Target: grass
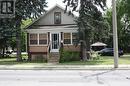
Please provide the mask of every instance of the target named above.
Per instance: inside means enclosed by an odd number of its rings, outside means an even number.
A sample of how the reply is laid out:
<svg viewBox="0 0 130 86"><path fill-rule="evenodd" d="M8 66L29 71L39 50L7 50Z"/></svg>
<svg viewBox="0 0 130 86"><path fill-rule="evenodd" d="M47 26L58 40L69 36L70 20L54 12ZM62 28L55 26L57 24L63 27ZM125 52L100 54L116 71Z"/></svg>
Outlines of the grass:
<svg viewBox="0 0 130 86"><path fill-rule="evenodd" d="M113 65L114 63L114 57L112 56L101 56L100 59L96 60L82 61L75 61L69 62L59 63L62 65ZM125 55L120 57L119 58L119 64L129 64L130 66L130 55L125 56L127 55Z"/></svg>
<svg viewBox="0 0 130 86"><path fill-rule="evenodd" d="M75 61L69 62L59 63L59 65L113 65L114 64L114 60L112 59L115 59L111 56L101 56L100 59L96 60L84 61ZM43 64L43 62L42 61L38 61L28 62L27 61L19 62L16 61L16 57L11 56L13 57L1 58L0 59L0 65L15 65L19 64L17 65L21 64L20 65L24 64L25 65L29 65L34 64L32 65L37 64ZM130 66L130 55L126 55L119 57L119 64L129 64ZM22 55L22 58L26 58L27 60L27 55Z"/></svg>
<svg viewBox="0 0 130 86"><path fill-rule="evenodd" d="M22 57L22 59L27 59L22 61L23 62L17 62L16 59L16 55L10 55L10 57L0 58L0 65L18 65L16 64L21 65L23 64L24 65L39 64L44 63L43 61L33 61L29 62L27 61L28 57L26 54L23 54Z"/></svg>

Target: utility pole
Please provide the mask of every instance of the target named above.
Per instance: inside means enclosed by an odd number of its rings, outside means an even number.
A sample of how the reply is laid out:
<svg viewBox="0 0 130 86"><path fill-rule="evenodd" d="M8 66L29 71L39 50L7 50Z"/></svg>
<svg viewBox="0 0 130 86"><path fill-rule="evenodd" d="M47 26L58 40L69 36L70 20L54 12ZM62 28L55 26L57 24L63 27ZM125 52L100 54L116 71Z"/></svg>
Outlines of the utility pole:
<svg viewBox="0 0 130 86"><path fill-rule="evenodd" d="M114 54L114 68L118 68L118 41L117 28L117 19L116 6L116 0L112 0L112 6L113 20L113 40Z"/></svg>

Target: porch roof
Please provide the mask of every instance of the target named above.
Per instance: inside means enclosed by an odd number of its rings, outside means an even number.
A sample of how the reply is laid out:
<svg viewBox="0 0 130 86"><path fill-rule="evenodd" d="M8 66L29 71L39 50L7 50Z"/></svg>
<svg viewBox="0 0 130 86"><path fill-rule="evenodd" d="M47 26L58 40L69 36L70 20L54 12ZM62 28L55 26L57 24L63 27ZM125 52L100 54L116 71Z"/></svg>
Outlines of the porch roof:
<svg viewBox="0 0 130 86"><path fill-rule="evenodd" d="M49 32L77 32L78 31L78 27L75 25L67 25L63 26L36 26L32 28L28 29L25 30L29 33L37 33L46 32L44 33Z"/></svg>
<svg viewBox="0 0 130 86"><path fill-rule="evenodd" d="M78 28L77 25L73 25L75 24L71 25L67 24L68 25L37 25L39 26L35 25L29 28L30 29L47 29L60 28Z"/></svg>

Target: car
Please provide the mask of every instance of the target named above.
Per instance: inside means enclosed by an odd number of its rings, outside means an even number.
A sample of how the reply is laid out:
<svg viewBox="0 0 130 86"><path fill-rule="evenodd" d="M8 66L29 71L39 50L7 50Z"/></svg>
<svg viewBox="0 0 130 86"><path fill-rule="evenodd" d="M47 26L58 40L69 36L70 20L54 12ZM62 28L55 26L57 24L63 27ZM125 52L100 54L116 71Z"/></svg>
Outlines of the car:
<svg viewBox="0 0 130 86"><path fill-rule="evenodd" d="M112 48L105 48L101 50L97 53L100 54L102 56L113 56L114 54L114 49ZM120 49L118 50L119 56L123 55L123 50Z"/></svg>
<svg viewBox="0 0 130 86"><path fill-rule="evenodd" d="M6 50L6 54L12 54L13 52L13 50Z"/></svg>

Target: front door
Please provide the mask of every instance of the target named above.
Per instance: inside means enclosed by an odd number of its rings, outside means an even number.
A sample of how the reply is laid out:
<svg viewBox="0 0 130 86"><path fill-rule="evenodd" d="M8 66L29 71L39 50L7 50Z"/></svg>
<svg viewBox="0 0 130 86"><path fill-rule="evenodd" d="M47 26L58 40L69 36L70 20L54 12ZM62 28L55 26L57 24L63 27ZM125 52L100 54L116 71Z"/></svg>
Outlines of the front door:
<svg viewBox="0 0 130 86"><path fill-rule="evenodd" d="M51 33L51 52L59 52L60 39L59 33Z"/></svg>

